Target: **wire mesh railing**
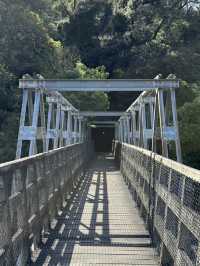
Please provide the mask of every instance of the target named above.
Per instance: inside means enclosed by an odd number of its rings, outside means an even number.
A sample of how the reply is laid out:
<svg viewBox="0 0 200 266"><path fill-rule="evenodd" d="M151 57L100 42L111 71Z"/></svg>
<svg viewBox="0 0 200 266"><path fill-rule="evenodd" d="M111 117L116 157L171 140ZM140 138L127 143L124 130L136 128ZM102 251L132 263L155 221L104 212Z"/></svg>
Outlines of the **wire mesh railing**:
<svg viewBox="0 0 200 266"><path fill-rule="evenodd" d="M133 196L138 205L141 214L146 222L151 234L153 243L157 249L160 255L162 265L182 265L180 266L200 265L200 171L186 166L141 148L131 145L118 143L114 146L118 148L116 155L121 158L121 171L133 194Z"/></svg>
<svg viewBox="0 0 200 266"><path fill-rule="evenodd" d="M62 207L67 202L67 198L72 190L76 182L82 174L86 164L92 155L92 143L84 143L82 144L76 144L68 146L45 153L3 164L0 165L0 255L0 265L26 265L31 256L31 250L35 250L40 243L43 234L49 231L52 223Z"/></svg>

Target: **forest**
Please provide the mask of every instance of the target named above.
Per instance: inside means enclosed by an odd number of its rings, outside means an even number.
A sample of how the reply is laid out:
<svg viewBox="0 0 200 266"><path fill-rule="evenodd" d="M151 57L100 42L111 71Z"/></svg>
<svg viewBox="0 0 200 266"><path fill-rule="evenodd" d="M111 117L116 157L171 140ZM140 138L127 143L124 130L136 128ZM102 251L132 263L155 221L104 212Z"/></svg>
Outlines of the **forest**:
<svg viewBox="0 0 200 266"><path fill-rule="evenodd" d="M160 73L166 78L171 72L181 80L181 87L177 91L177 100L179 124L184 163L200 169L200 33L200 1L195 0L81 0L0 0L0 162L10 161L15 158L21 99L21 92L18 88L18 79L27 73L34 76L38 73L46 78L91 79L105 79L113 78L117 79L130 78L153 78ZM130 93L76 93L70 93L66 96L76 107L82 110L125 110L133 101L137 95Z"/></svg>

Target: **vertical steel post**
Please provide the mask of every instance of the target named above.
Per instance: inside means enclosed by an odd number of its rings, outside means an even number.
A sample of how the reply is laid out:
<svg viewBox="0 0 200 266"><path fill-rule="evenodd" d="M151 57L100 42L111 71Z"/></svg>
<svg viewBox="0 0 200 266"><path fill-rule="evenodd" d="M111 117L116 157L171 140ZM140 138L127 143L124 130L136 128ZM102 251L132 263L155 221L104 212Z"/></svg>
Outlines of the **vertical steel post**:
<svg viewBox="0 0 200 266"><path fill-rule="evenodd" d="M123 142L124 140L124 136L123 127L123 123L121 118L120 120L120 142Z"/></svg>
<svg viewBox="0 0 200 266"><path fill-rule="evenodd" d="M82 141L81 135L82 133L81 134L82 130L82 122L80 117L78 117L78 140L80 144Z"/></svg>
<svg viewBox="0 0 200 266"><path fill-rule="evenodd" d="M159 110L160 126L161 139L162 145L162 155L166 157L168 157L168 148L167 141L165 137L166 128L165 111L164 106L163 91L159 89L158 90L157 92L158 96L158 102Z"/></svg>
<svg viewBox="0 0 200 266"><path fill-rule="evenodd" d="M143 147L143 103L140 102L139 107L139 115L138 119L139 121L138 120L139 126L139 147Z"/></svg>
<svg viewBox="0 0 200 266"><path fill-rule="evenodd" d="M182 162L182 158L181 147L179 134L178 121L177 115L176 100L175 90L173 89L170 90L171 97L172 109L173 121L174 129L176 133L176 141L175 139L176 151L177 161L180 162Z"/></svg>
<svg viewBox="0 0 200 266"><path fill-rule="evenodd" d="M126 122L127 126L126 124L127 130L127 141L130 145L130 118L128 114L126 118Z"/></svg>
<svg viewBox="0 0 200 266"><path fill-rule="evenodd" d="M61 107L60 103L57 103L56 116L56 127L55 129L56 135L54 139L54 149L58 148L58 145L60 137L60 125L61 111Z"/></svg>
<svg viewBox="0 0 200 266"><path fill-rule="evenodd" d="M65 114L64 110L61 108L61 115L60 130L60 136L59 147L63 147L64 143L64 134L63 136L64 132L64 128Z"/></svg>
<svg viewBox="0 0 200 266"><path fill-rule="evenodd" d="M29 151L29 156L36 154L37 137L37 130L39 114L40 107L41 93L38 89L35 93L34 105L33 110L32 127L34 134L30 142Z"/></svg>
<svg viewBox="0 0 200 266"><path fill-rule="evenodd" d="M132 122L132 142L135 146L136 144L136 115L135 110L132 110L131 114Z"/></svg>
<svg viewBox="0 0 200 266"><path fill-rule="evenodd" d="M71 133L72 129L72 119L71 110L69 110L68 113L67 128L67 136L68 136L67 140L67 144L71 144L71 135L72 131Z"/></svg>
<svg viewBox="0 0 200 266"><path fill-rule="evenodd" d="M150 103L150 127L152 131L151 142L151 151L152 149L153 145L153 141L154 135L153 137L154 131L154 111L155 103L151 102Z"/></svg>
<svg viewBox="0 0 200 266"><path fill-rule="evenodd" d="M146 133L147 127L146 114L145 103L143 102L141 102L141 116L142 122L141 129L142 133L141 131L142 137L142 147L145 147L143 148L147 149L147 145L148 139Z"/></svg>
<svg viewBox="0 0 200 266"><path fill-rule="evenodd" d="M45 95L41 94L40 107L41 124L41 130L43 146L43 152L45 152L47 150L46 143L47 136L46 127L45 110L44 103L44 96Z"/></svg>
<svg viewBox="0 0 200 266"><path fill-rule="evenodd" d="M77 118L77 114L75 114L74 117L74 143L77 143L77 128L78 124L77 121L78 123Z"/></svg>
<svg viewBox="0 0 200 266"><path fill-rule="evenodd" d="M46 146L46 150L48 153L49 149L50 133L51 126L51 122L53 110L53 103L49 103L48 110L47 126L47 131Z"/></svg>
<svg viewBox="0 0 200 266"><path fill-rule="evenodd" d="M17 146L16 155L16 159L17 159L21 158L22 152L22 140L23 142L22 135L21 136L22 132L22 131L25 124L26 111L28 100L28 91L27 89L23 89L23 94L22 105L20 118L20 122L18 136Z"/></svg>

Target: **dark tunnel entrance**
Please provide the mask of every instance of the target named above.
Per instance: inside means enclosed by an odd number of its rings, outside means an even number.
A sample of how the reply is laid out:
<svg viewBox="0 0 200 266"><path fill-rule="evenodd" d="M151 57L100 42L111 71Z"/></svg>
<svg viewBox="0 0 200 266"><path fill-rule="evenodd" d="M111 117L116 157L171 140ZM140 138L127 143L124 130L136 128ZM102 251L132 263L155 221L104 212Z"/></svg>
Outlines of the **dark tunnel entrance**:
<svg viewBox="0 0 200 266"><path fill-rule="evenodd" d="M112 152L112 142L114 138L114 134L115 130L114 127L98 127L96 128L91 128L92 139L94 142L95 152L106 152L104 153Z"/></svg>

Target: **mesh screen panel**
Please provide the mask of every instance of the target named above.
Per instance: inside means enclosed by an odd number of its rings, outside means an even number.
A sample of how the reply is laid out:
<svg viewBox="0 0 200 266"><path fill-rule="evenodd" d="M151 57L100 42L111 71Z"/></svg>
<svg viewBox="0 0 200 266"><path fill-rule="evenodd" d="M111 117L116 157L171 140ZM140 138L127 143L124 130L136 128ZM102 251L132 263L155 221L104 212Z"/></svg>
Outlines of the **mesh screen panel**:
<svg viewBox="0 0 200 266"><path fill-rule="evenodd" d="M41 237L44 230L51 223L62 207L64 203L64 194L66 197L66 192L73 189L73 185L76 179L83 173L86 163L92 157L93 151L91 142L82 144L77 144L58 149L50 152L37 155L32 157L14 161L0 165L0 218L0 265L30 265L26 263L30 257L30 250L40 244Z"/></svg>
<svg viewBox="0 0 200 266"><path fill-rule="evenodd" d="M126 175L126 178L132 180L131 185L135 194L134 198L138 204L141 214L146 222L146 217L148 217L149 226L154 244L157 248L164 263L170 263L170 265L200 265L200 171L193 169L169 159L163 157L141 148L127 144L122 144L121 149L121 167L122 173ZM168 261L165 257L169 256Z"/></svg>

